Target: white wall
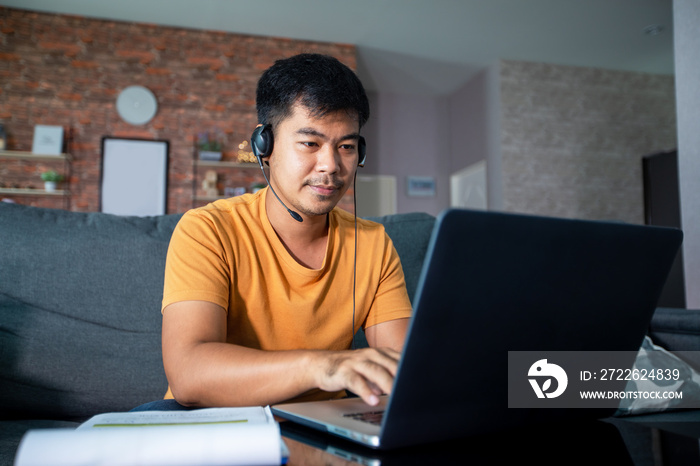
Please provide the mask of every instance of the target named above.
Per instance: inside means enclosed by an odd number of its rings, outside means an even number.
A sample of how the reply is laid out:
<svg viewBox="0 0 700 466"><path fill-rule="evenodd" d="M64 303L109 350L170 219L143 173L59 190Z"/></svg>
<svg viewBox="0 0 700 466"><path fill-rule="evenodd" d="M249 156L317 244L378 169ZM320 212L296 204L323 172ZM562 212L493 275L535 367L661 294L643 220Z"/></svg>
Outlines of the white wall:
<svg viewBox="0 0 700 466"><path fill-rule="evenodd" d="M449 122L451 147L450 172L454 173L483 160L487 162L487 201L490 210L501 210L503 205L501 178L501 128L500 116L501 112L500 93L500 64L496 63L479 73L467 83L447 98L449 107Z"/></svg>
<svg viewBox="0 0 700 466"><path fill-rule="evenodd" d="M363 131L367 141L367 165L358 173L382 175L395 175L397 179L397 209L399 213L414 212L425 212L436 215L449 205L450 145L446 100L435 97L385 93L377 94L369 93L371 108L370 119ZM430 176L436 179L436 195L432 197L409 197L407 193L406 180L407 176Z"/></svg>
<svg viewBox="0 0 700 466"><path fill-rule="evenodd" d="M686 286L686 304L688 308L700 309L700 122L700 36L697 31L700 20L700 2L696 0L674 0L674 39L675 53L678 136L679 173L682 226L685 235L683 248Z"/></svg>
<svg viewBox="0 0 700 466"><path fill-rule="evenodd" d="M398 212L422 211L435 215L450 206L450 175L478 161L487 160L489 209L498 210L502 207L502 195L500 169L500 125L499 64L495 64L481 72L450 96L432 96L384 93L369 93L372 114L368 123L363 130L368 146L367 166L358 173L397 176L398 183L397 204ZM428 198L408 197L406 187L406 176L434 176L437 183L436 197Z"/></svg>

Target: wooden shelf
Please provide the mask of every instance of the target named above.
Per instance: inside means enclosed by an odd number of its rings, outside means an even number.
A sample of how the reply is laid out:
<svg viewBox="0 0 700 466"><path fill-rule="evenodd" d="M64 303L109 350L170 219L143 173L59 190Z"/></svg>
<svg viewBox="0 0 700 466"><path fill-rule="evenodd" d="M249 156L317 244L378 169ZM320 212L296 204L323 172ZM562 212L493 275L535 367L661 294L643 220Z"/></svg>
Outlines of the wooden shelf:
<svg viewBox="0 0 700 466"><path fill-rule="evenodd" d="M37 154L30 152L22 151L18 151L2 150L0 153L0 157L5 158L13 158L31 160L59 161L71 160L70 154L64 153L59 155Z"/></svg>
<svg viewBox="0 0 700 466"><path fill-rule="evenodd" d="M66 180L63 187L67 188L71 187L69 181L71 169L71 156L68 152L57 155L49 154L40 154L26 151L6 150L0 150L0 159L9 159L22 160L36 166L58 162L63 163L62 172ZM37 198L63 198L63 203L66 210L70 210L70 200L71 192L67 189L57 189L53 191L48 191L44 189L32 188L0 188L0 195L15 196L31 196ZM25 182L8 182L8 180L3 180L4 183L19 185L27 183Z"/></svg>
<svg viewBox="0 0 700 466"><path fill-rule="evenodd" d="M197 169L230 170L234 171L238 169L249 170L247 169L260 170L260 165L254 162L220 161L202 160L195 157L193 164L192 201L192 207L196 207L203 202L213 202L217 200L230 198L234 196L221 194L217 196L211 196L197 195L198 182L201 180L201 176L205 170L199 170ZM248 179L248 173L244 176Z"/></svg>
<svg viewBox="0 0 700 466"><path fill-rule="evenodd" d="M63 196L69 194L69 192L65 190L48 191L41 189L17 188L0 188L0 194L17 195L49 196Z"/></svg>
<svg viewBox="0 0 700 466"><path fill-rule="evenodd" d="M255 163L245 163L229 161L209 161L196 159L195 162L196 165L201 167L220 168L250 168L259 169L259 165Z"/></svg>

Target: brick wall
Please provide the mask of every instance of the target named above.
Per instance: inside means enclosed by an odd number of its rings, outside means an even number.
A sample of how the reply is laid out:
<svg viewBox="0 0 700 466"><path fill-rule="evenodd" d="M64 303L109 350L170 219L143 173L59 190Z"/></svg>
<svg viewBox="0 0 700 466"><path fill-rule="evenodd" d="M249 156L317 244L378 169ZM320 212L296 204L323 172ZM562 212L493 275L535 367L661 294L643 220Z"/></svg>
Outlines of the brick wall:
<svg viewBox="0 0 700 466"><path fill-rule="evenodd" d="M70 137L69 149L73 160L68 184L71 194L69 206L72 211L99 211L99 189L102 136L169 140L168 212L183 212L192 206L194 142L198 133L218 130L223 136L225 160L235 160L240 142L248 139L257 122L255 111L255 87L260 74L277 59L304 52L315 52L333 55L355 70L356 66L355 46L324 43L90 19L76 16L45 14L0 7L0 122L9 134L8 149L31 151L34 126L38 124L63 126ZM130 85L144 85L155 94L159 105L157 115L146 125L133 126L121 121L116 110L116 100L120 91ZM47 167L42 163L0 159L0 184L41 187L39 173ZM247 187L264 179L255 169L218 169L220 187ZM64 208L63 200L57 197L15 196L0 195L22 203L48 207ZM201 178L206 170L200 167L194 185L201 188ZM352 199L347 196L340 206L352 211Z"/></svg>

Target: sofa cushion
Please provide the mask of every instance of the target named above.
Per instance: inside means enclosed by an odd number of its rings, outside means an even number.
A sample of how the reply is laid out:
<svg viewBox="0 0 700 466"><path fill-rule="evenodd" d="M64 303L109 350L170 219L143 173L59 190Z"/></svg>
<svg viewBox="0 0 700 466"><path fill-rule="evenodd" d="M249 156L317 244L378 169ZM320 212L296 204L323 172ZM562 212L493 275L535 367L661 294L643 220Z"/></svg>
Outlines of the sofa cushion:
<svg viewBox="0 0 700 466"><path fill-rule="evenodd" d="M7 204L0 204L0 319L0 411L3 417L85 418L100 412L125 410L162 396L167 385L163 370L160 346L161 308L164 263L168 242L179 215L155 217L124 217L98 213L80 213Z"/></svg>

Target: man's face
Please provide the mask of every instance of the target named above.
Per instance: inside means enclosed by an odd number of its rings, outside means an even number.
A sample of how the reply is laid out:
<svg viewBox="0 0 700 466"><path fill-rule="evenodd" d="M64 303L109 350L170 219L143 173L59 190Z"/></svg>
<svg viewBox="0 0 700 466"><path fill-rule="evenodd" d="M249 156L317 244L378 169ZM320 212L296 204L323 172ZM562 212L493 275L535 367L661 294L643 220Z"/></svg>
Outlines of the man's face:
<svg viewBox="0 0 700 466"><path fill-rule="evenodd" d="M272 184L280 198L292 209L304 216L324 215L331 211L343 196L352 182L358 162L359 123L353 112L341 111L331 113L319 118L310 115L308 109L301 105L296 104L290 117L283 120L274 130L274 148L269 160Z"/></svg>

